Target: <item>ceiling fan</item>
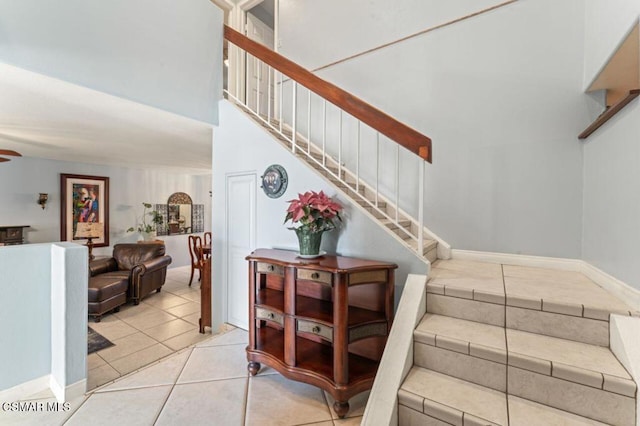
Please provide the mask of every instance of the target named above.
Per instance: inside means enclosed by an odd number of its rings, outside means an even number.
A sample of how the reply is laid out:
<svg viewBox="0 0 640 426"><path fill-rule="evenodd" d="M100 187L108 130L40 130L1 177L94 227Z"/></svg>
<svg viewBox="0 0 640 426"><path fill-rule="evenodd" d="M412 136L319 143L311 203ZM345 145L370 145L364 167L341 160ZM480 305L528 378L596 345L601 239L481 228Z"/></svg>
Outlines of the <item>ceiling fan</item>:
<svg viewBox="0 0 640 426"><path fill-rule="evenodd" d="M0 149L0 155L9 156L16 156L20 157L22 156L21 154L17 152L12 150ZM2 162L6 162L10 161L10 158L8 158L0 157L0 163Z"/></svg>

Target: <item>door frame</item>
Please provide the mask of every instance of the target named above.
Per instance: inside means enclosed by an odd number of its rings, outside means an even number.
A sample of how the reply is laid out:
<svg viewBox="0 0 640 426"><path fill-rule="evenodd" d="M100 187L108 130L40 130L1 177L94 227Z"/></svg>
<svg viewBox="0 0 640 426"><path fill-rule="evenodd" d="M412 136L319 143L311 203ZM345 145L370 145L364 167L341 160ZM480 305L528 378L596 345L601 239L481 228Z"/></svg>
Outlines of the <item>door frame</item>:
<svg viewBox="0 0 640 426"><path fill-rule="evenodd" d="M246 65L245 56L239 49L230 44L228 52L229 60L228 89L229 93L238 99L245 100L246 80ZM226 11L227 9L217 3L222 2L233 5L228 12L229 21L227 25L245 35L247 34L246 28L247 24L247 12L252 8L262 3L265 0L241 0L237 5L230 2L230 0L211 0ZM278 52L279 26L279 0L274 0L274 51Z"/></svg>
<svg viewBox="0 0 640 426"><path fill-rule="evenodd" d="M230 273L229 269L230 261L229 232L229 206L228 187L230 179L242 177L246 177L253 181L254 190L251 196L254 207L254 214L252 218L252 223L248 224L250 231L250 252L255 250L257 242L257 205L258 201L257 196L257 171L246 171L234 172L225 174L225 197L224 201L225 205L224 231L225 235L223 248L222 277L223 284L222 289L222 300L224 300L222 317L224 322L229 322L230 316L229 312L230 294Z"/></svg>

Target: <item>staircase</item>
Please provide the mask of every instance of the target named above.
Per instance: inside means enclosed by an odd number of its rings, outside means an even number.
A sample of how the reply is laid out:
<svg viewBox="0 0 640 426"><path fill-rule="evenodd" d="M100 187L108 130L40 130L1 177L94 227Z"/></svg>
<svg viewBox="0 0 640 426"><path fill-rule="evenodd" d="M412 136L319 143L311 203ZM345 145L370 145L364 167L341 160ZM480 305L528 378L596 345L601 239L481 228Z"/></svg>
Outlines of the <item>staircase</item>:
<svg viewBox="0 0 640 426"><path fill-rule="evenodd" d="M422 259L430 262L450 256L450 247L424 226L425 163L431 162L431 139L388 115L232 29L226 26L224 34L240 71L236 80L244 82L224 91L226 97L264 128L285 147L325 178L400 242Z"/></svg>
<svg viewBox="0 0 640 426"><path fill-rule="evenodd" d="M398 425L598 425L605 424L630 426L636 424L637 385L609 348L609 313L636 317L636 312L579 273L518 266L441 259L434 264L427 286L427 311L414 332L414 364L398 392Z"/></svg>

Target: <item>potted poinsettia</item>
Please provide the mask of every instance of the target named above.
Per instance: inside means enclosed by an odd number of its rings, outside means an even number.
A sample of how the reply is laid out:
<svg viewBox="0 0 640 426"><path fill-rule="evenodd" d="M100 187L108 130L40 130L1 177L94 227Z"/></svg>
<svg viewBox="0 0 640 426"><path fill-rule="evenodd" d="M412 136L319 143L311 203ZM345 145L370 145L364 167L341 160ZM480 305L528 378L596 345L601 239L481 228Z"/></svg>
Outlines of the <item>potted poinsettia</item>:
<svg viewBox="0 0 640 426"><path fill-rule="evenodd" d="M332 230L336 228L336 219L342 221L340 214L342 206L334 201L323 192L308 191L303 194L299 194L297 199L289 200L289 205L284 222L291 221L296 226L289 228L295 231L299 241L300 251L300 255L307 256L319 255L322 236L324 232Z"/></svg>

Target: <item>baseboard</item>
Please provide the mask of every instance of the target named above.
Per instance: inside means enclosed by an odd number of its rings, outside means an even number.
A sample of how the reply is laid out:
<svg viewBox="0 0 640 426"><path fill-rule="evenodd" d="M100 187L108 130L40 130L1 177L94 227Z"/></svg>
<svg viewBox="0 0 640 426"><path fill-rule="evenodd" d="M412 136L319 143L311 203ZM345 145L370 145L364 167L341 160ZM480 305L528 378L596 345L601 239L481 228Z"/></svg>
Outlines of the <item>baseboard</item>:
<svg viewBox="0 0 640 426"><path fill-rule="evenodd" d="M582 273L631 307L640 312L640 290L636 289L587 262L582 260L583 266Z"/></svg>
<svg viewBox="0 0 640 426"><path fill-rule="evenodd" d="M54 378L52 374L50 377L50 387L52 392L56 398L58 402L62 403L63 402L72 400L85 394L86 390L86 379L81 380L65 387L61 386Z"/></svg>
<svg viewBox="0 0 640 426"><path fill-rule="evenodd" d="M502 253L472 251L451 249L452 259L456 259L474 261L514 265L521 266L536 267L570 271L582 272L584 261L576 259L556 258L548 257Z"/></svg>
<svg viewBox="0 0 640 426"><path fill-rule="evenodd" d="M536 267L568 271L581 272L597 284L636 310L640 312L640 291L634 288L585 261L580 259L555 258L536 256L461 250L455 249L451 251L453 259L505 264L523 266Z"/></svg>
<svg viewBox="0 0 640 426"><path fill-rule="evenodd" d="M33 395L50 389L50 385L51 375L46 375L15 386L6 390L0 391L0 402L12 402L27 399Z"/></svg>

